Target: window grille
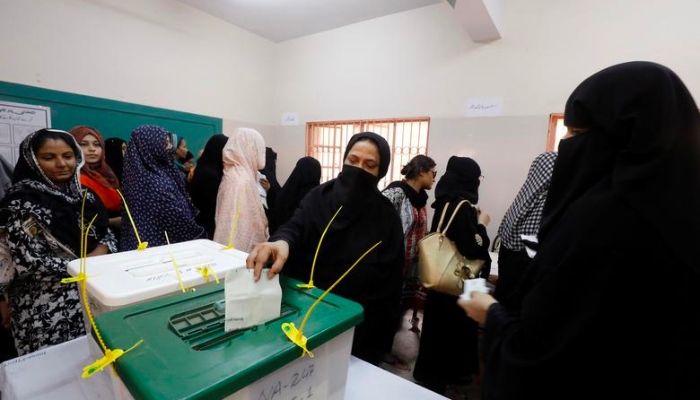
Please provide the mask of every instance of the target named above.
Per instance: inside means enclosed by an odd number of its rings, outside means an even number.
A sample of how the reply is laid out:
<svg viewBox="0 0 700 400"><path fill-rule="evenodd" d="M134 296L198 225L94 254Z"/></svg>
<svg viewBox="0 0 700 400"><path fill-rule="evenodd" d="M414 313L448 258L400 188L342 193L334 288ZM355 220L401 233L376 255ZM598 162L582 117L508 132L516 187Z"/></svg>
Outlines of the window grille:
<svg viewBox="0 0 700 400"><path fill-rule="evenodd" d="M392 151L392 155L387 176L378 183L381 189L391 182L402 178L400 170L410 159L419 154L429 155L427 146L430 118L426 117L412 118L371 120L337 121L313 122L307 123L306 138L306 155L311 156L319 160L322 167L321 183L337 177L342 168L345 147L350 137L356 133L368 131L374 132L386 139Z"/></svg>

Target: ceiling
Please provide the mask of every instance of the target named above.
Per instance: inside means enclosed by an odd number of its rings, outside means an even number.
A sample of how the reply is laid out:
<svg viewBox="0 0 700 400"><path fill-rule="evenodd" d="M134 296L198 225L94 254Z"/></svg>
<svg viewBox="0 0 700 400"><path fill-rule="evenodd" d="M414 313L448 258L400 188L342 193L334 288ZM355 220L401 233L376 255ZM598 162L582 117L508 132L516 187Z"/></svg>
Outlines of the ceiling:
<svg viewBox="0 0 700 400"><path fill-rule="evenodd" d="M392 14L439 3L446 0L179 0L179 1L274 42L280 42Z"/></svg>

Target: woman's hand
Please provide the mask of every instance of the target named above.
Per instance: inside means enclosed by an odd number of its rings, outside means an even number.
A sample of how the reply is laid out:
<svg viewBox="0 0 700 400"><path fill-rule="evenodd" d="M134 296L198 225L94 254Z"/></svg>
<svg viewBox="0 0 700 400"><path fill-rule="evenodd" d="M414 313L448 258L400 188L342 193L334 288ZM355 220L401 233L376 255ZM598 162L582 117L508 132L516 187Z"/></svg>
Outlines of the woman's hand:
<svg viewBox="0 0 700 400"><path fill-rule="evenodd" d="M109 248L106 246L102 244L98 244L95 248L95 249L86 255L89 257L107 254L109 253Z"/></svg>
<svg viewBox="0 0 700 400"><path fill-rule="evenodd" d="M471 295L471 299L465 299L459 298L458 303L465 311L470 318L476 321L481 325L485 325L488 310L491 305L498 302L490 295L485 293L474 291Z"/></svg>
<svg viewBox="0 0 700 400"><path fill-rule="evenodd" d="M265 178L261 178L259 181L264 190L267 192L269 191L271 185L269 181L266 179Z"/></svg>
<svg viewBox="0 0 700 400"><path fill-rule="evenodd" d="M274 261L267 275L268 279L270 279L281 271L289 255L289 247L288 243L282 240L279 240L274 242L267 242L256 244L249 254L246 260L246 266L250 269L254 269L254 281L258 282L262 270L271 258Z"/></svg>

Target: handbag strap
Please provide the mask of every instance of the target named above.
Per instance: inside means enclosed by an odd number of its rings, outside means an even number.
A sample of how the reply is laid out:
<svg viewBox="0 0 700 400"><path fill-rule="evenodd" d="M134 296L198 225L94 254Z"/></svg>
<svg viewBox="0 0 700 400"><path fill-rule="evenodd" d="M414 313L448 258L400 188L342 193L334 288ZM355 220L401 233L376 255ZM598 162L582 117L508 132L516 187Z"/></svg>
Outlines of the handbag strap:
<svg viewBox="0 0 700 400"><path fill-rule="evenodd" d="M437 231L438 233L442 233L447 231L459 209L462 205L464 202L469 203L468 200L461 200L453 211L451 216L443 230L441 229L442 225L447 209L449 206L449 202L445 204L440 220L438 224Z"/></svg>

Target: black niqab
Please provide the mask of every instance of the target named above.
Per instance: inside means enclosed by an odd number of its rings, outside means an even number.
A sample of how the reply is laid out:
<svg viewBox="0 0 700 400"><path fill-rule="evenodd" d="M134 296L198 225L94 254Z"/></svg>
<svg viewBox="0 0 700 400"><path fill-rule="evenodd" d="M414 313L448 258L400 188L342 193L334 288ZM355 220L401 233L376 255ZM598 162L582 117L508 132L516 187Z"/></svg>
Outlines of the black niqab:
<svg viewBox="0 0 700 400"><path fill-rule="evenodd" d="M479 199L478 190L480 183L481 170L478 164L472 158L464 157L452 156L449 160L444 174L437 183L435 190L435 201L432 205L433 208L441 208L442 204L461 198L467 200L473 204L477 204Z"/></svg>
<svg viewBox="0 0 700 400"><path fill-rule="evenodd" d="M189 190L190 196L194 205L200 211L195 220L205 228L210 238L212 238L215 230L215 218L216 202L218 191L223 175L223 149L229 138L222 134L216 134L209 138L195 168Z"/></svg>
<svg viewBox="0 0 700 400"><path fill-rule="evenodd" d="M551 186L544 209L540 240L544 240L570 206L581 196L606 189L600 187L601 181L610 180L610 189L657 229L680 257L699 271L700 247L696 246L700 233L700 215L696 210L700 200L700 129L697 106L688 90L675 73L661 65L648 62L629 62L602 70L584 81L574 90L567 102L565 112L565 123L568 127L587 128L587 131L559 142L559 156L554 167ZM673 210L673 218L660 210Z"/></svg>

